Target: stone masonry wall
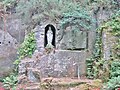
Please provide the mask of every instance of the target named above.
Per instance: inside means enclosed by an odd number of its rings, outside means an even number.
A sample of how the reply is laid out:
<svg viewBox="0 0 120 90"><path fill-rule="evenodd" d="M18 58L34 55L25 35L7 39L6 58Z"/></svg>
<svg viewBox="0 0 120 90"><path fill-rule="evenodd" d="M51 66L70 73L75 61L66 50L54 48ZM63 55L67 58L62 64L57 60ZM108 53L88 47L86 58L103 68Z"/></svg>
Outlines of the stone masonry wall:
<svg viewBox="0 0 120 90"><path fill-rule="evenodd" d="M87 56L89 52L86 52L86 50L66 50L59 48L53 49L50 53L46 53L46 51L44 47L44 34L45 26L48 24L43 24L40 26L36 26L36 28L34 29L36 40L37 49L35 51L32 57L33 58L26 58L22 60L19 66L19 76L25 76L29 80L35 82L41 81L40 80L40 78L53 77L58 77L56 78L63 77L72 77L70 78L76 77L85 76L86 72L86 63L85 63ZM58 42L57 39L59 35L58 36L58 31L59 31L55 24L53 24L56 28L56 43L56 47L59 47L59 43L57 43ZM88 49L90 49L91 51L93 43L89 43ZM94 42L94 40L92 37L89 42ZM89 35L90 38L92 34L94 37L94 33L92 33L90 34ZM90 57L90 54L89 55Z"/></svg>

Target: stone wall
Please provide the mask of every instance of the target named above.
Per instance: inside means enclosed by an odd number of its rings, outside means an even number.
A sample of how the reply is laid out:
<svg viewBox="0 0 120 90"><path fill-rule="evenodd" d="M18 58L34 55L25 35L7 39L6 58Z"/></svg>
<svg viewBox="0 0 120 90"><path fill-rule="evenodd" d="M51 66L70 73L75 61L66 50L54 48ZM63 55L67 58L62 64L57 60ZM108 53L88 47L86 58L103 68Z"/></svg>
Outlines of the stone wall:
<svg viewBox="0 0 120 90"><path fill-rule="evenodd" d="M25 75L28 79L29 80L35 82L39 81L39 77L41 78L54 77L58 78L63 77L69 77L73 78L76 77L80 78L81 76L85 76L86 71L86 67L85 63L86 59L86 52L84 51L77 51L61 50L55 50L55 51L54 55L53 53L45 54L47 55L41 55L41 54L40 52L37 52L35 56L35 53L34 56L31 58L26 58L22 60L21 61L20 65L19 66L19 75L22 76L20 75ZM36 58L36 56L39 56L39 57L39 58ZM40 57L40 55L42 56Z"/></svg>
<svg viewBox="0 0 120 90"><path fill-rule="evenodd" d="M80 75L84 75L85 73L85 62L86 56L84 55L86 55L84 51L77 51L61 50L56 50L54 54L49 54L41 58L41 59L36 65L36 67L40 69L42 77L49 77L47 76L56 77L77 77L79 72Z"/></svg>
<svg viewBox="0 0 120 90"><path fill-rule="evenodd" d="M51 52L47 53L47 51L44 47L44 43L45 27L50 23L43 23L43 24L36 26L36 27L33 31L35 32L36 42L37 49L36 50L33 55L32 58L26 58L22 60L19 66L19 74L20 76L24 76L29 79L28 80L36 82L39 81L40 78L51 77L69 77L73 78L74 77L78 77L85 76L86 72L86 58L90 56L92 53L93 46L95 38L95 32L88 32L88 38L91 38L87 40L86 33L85 31L85 39L81 38L84 33L80 32L79 35L74 39L78 40L77 46L80 47L84 47L84 49L80 49L76 47L76 48L72 50L72 49L60 47L62 46L60 42L59 41L59 37L64 33L61 33L60 29L57 24L52 23L52 25L54 25L56 29L56 48L51 50ZM72 37L68 35L69 36L66 36L66 33L64 37L69 37L66 39L71 39ZM68 43L62 39L61 42L63 42ZM88 47L86 48L87 45L85 44L88 44ZM79 36L80 35L82 36ZM83 42L85 43L82 43Z"/></svg>

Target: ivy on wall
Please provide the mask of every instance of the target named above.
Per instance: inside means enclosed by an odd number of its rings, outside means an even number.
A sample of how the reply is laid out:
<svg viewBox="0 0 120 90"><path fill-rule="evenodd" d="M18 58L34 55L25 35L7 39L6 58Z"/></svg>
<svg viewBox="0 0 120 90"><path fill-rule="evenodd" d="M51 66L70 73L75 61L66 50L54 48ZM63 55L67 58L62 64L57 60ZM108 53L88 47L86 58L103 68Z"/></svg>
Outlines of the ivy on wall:
<svg viewBox="0 0 120 90"><path fill-rule="evenodd" d="M118 87L120 90L120 11L118 11L118 13L114 16L113 16L111 20L106 23L106 27L103 28L106 29L104 28L109 27L110 31L109 32L116 38L116 42L113 47L111 51L112 51L112 59L111 57L112 61L110 65L110 78L108 82L107 83L105 90L111 90L109 89L114 90L118 90Z"/></svg>
<svg viewBox="0 0 120 90"><path fill-rule="evenodd" d="M110 77L111 78L114 77L115 75L115 77L120 75L119 70L120 72L120 66L116 63L115 63L116 61L120 63L119 59L120 61L120 16L118 12L116 15L112 17L113 18L109 20L100 27L97 32L97 36L95 44L94 48L95 47L93 54L93 56L86 61L87 63L87 74L88 78L100 78L104 80L104 81L108 81ZM112 34L115 38L116 36L116 42L111 51L112 51L111 59L109 60L104 60L103 57L103 53L102 49L103 51L102 47L103 49L102 40L102 32L105 31L105 30Z"/></svg>
<svg viewBox="0 0 120 90"><path fill-rule="evenodd" d="M110 33L116 38L116 42L114 46L113 45L112 53L112 57L117 58L115 59L120 59L120 11L118 11L118 13L114 16L113 16L111 20L106 23L102 28L105 30L109 29L109 33Z"/></svg>
<svg viewBox="0 0 120 90"><path fill-rule="evenodd" d="M100 72L99 70L102 70L103 65L102 54L102 36L101 38L102 34L102 30L98 30L97 33L96 41L95 44L94 49L95 47L93 54L94 55L90 58L86 60L87 66L87 74L88 78L92 78L90 79L94 78L98 78L100 75L99 71ZM102 75L102 72L101 73Z"/></svg>
<svg viewBox="0 0 120 90"><path fill-rule="evenodd" d="M34 33L32 32L30 33L26 36L24 41L21 45L21 46L18 51L19 57L21 58L25 58L23 57L29 56L30 57L32 55L36 48L36 41L34 35Z"/></svg>

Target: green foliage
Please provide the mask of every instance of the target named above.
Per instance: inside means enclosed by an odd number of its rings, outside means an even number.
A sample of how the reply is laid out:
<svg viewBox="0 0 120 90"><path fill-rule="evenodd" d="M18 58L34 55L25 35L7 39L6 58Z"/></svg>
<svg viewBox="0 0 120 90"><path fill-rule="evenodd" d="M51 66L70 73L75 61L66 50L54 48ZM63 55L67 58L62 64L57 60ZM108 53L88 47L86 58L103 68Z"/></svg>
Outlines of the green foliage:
<svg viewBox="0 0 120 90"><path fill-rule="evenodd" d="M118 90L119 87L120 89L120 38L119 40L120 36L120 12L118 11L119 12L115 15L107 22L101 27L101 29L110 33L116 38L116 42L114 46L111 51L112 53L111 57L112 61L110 65L110 69L109 67L110 71L110 78L106 86L105 90Z"/></svg>
<svg viewBox="0 0 120 90"><path fill-rule="evenodd" d="M119 1L115 0L114 0L87 0L87 2L91 9L92 8L97 9L99 7L103 7L107 10L111 10L116 11L120 8L118 7Z"/></svg>
<svg viewBox="0 0 120 90"><path fill-rule="evenodd" d="M16 0L3 0L2 2L4 5L4 9L7 9L7 7L11 8L12 6L13 8L16 2Z"/></svg>
<svg viewBox="0 0 120 90"><path fill-rule="evenodd" d="M111 33L112 31L113 35L118 36L120 35L120 17L116 17L118 18L113 18L112 21L109 22L107 23L109 27L110 25L111 30L112 29Z"/></svg>
<svg viewBox="0 0 120 90"><path fill-rule="evenodd" d="M27 56L31 56L36 48L36 44L34 34L32 31L31 33L29 33L27 37L25 39L21 46L18 50L18 55L19 53L18 59L14 61L16 62L12 63L15 65L14 68L14 69L13 73L9 75L9 76L4 79L3 78L4 87L6 87L8 89L12 88L12 90L16 90L16 86L18 81L17 79L18 75L18 66L20 62L20 58L21 59Z"/></svg>
<svg viewBox="0 0 120 90"><path fill-rule="evenodd" d="M24 22L29 23L33 22L36 23L42 20L47 20L45 19L56 22L61 22L61 26L65 26L68 23L74 24L78 24L80 29L80 27L81 27L88 30L89 28L90 30L90 25L92 22L92 18L91 18L89 13L88 12L85 8L81 7L81 4L76 1L70 0L31 0L27 1L23 0L20 0L17 7L17 12L19 12L19 13L22 17Z"/></svg>
<svg viewBox="0 0 120 90"><path fill-rule="evenodd" d="M92 19L92 18L85 8L83 8L76 4L74 7L71 7L70 5L70 11L63 13L63 17L61 21L61 25L64 30L67 26L74 26L72 25L76 26L76 28L84 30L90 30L92 25L92 24L96 21Z"/></svg>
<svg viewBox="0 0 120 90"><path fill-rule="evenodd" d="M94 78L92 77L97 75L93 74L93 63L94 59L92 57L86 60L87 66L87 77L91 79Z"/></svg>
<svg viewBox="0 0 120 90"><path fill-rule="evenodd" d="M110 78L106 85L107 86L103 89L108 90L118 90L119 87L120 89L120 62L118 59L117 61L113 61L111 64L110 71Z"/></svg>
<svg viewBox="0 0 120 90"><path fill-rule="evenodd" d="M110 29L108 31L114 36L116 37L116 43L113 48L112 52L112 56L117 59L120 59L120 11L118 11L118 13L112 17L112 19L105 24L101 29L108 30L106 29Z"/></svg>
<svg viewBox="0 0 120 90"><path fill-rule="evenodd" d="M10 4L11 4L17 0L3 0L3 2L5 5Z"/></svg>
<svg viewBox="0 0 120 90"><path fill-rule="evenodd" d="M116 77L120 76L120 61L113 61L111 65L110 73L111 77L110 75L111 79L112 77Z"/></svg>
<svg viewBox="0 0 120 90"><path fill-rule="evenodd" d="M0 0L0 2L3 2L5 0Z"/></svg>
<svg viewBox="0 0 120 90"><path fill-rule="evenodd" d="M54 20L57 18L55 17L60 17L61 13L65 12L63 11L67 9L67 6L68 4L71 0L70 1L66 0L62 1L64 0L31 0L27 1L23 0L19 0L21 1L18 3L17 11L21 13L19 14L21 14L24 21L27 22L31 22L33 19L36 23L36 21L39 21L46 18L49 19Z"/></svg>
<svg viewBox="0 0 120 90"><path fill-rule="evenodd" d="M106 88L103 90L118 90L119 87L120 89L120 76L116 77L113 77L112 80L111 78L107 84Z"/></svg>
<svg viewBox="0 0 120 90"><path fill-rule="evenodd" d="M120 65L119 67L119 63L118 61L117 63L113 61L120 60L120 38L119 40L120 36L120 18L118 13L115 18L115 16L113 17L98 29L97 36L94 49L93 56L85 62L87 62L87 74L88 78L100 78L106 81L110 78L109 77L119 76L120 74L120 69L119 71ZM111 56L111 60L107 61L103 60L102 49L102 33L103 29L105 32L105 30L111 33L112 33L112 35L116 37L116 42L114 48L113 46L113 50L111 50L112 54Z"/></svg>
<svg viewBox="0 0 120 90"><path fill-rule="evenodd" d="M104 67L103 67L105 62L104 61L103 59L102 61L102 39L101 34L102 36L102 30L98 30L95 44L94 49L93 56L90 58L86 60L87 66L87 74L88 78L99 78L103 72Z"/></svg>
<svg viewBox="0 0 120 90"><path fill-rule="evenodd" d="M19 58L23 58L29 56L30 58L36 48L36 43L33 31L32 33L29 33L28 36L26 36L24 41L21 45L21 46L18 51L19 57Z"/></svg>
<svg viewBox="0 0 120 90"><path fill-rule="evenodd" d="M13 74L11 74L11 75L7 77L4 79L3 80L4 87L8 89L13 88L12 90L16 90L15 89L17 81L17 76Z"/></svg>

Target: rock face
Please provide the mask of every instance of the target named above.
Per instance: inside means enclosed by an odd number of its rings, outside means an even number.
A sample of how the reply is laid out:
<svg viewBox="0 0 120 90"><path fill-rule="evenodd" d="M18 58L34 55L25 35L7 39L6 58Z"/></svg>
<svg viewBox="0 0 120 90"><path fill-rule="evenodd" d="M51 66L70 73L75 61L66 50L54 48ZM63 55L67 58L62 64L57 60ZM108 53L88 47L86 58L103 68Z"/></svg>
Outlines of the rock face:
<svg viewBox="0 0 120 90"><path fill-rule="evenodd" d="M13 63L16 58L17 58L17 53L16 55L17 49L16 51L17 47L17 45L16 41L17 43L16 39L12 38L9 33L2 31L0 31L0 36L1 34L0 39L0 77L4 77L2 76L7 75L11 70L12 72L13 67Z"/></svg>
<svg viewBox="0 0 120 90"><path fill-rule="evenodd" d="M21 31L21 23L20 19L16 18L15 19L13 14L13 17L9 16L11 17L7 17L6 24L6 26L4 26L4 24L2 20L0 20L0 77L2 77L8 74L9 74L10 70L11 72L13 68L13 62L16 60L17 56L17 49L19 45L19 43L23 42L25 33L23 32L25 31ZM4 29L4 28L6 28L5 32Z"/></svg>
<svg viewBox="0 0 120 90"><path fill-rule="evenodd" d="M6 24L7 28L6 26L7 31L12 37L16 39L18 43L22 43L24 40L25 34L25 30L23 30L23 28L22 24L21 19L17 18L14 18L14 14L13 17L8 18L7 22L7 26Z"/></svg>

